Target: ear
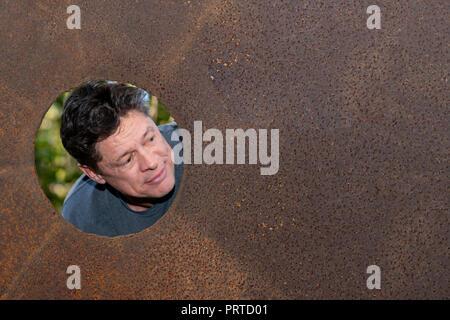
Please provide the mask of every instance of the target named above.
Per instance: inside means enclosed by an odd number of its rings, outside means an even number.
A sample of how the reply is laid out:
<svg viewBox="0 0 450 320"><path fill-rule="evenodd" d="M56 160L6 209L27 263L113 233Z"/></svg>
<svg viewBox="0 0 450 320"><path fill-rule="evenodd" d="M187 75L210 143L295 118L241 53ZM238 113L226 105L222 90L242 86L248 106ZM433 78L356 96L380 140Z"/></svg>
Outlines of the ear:
<svg viewBox="0 0 450 320"><path fill-rule="evenodd" d="M106 182L102 176L102 175L97 173L93 170L87 166L85 165L78 164L79 169L91 179L100 184L105 184Z"/></svg>

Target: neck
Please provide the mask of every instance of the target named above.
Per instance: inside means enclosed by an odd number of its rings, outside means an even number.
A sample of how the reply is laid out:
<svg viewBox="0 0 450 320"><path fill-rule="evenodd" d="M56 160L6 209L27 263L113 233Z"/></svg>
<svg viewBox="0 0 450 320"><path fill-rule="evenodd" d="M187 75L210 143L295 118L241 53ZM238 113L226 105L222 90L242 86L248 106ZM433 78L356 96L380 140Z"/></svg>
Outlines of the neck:
<svg viewBox="0 0 450 320"><path fill-rule="evenodd" d="M156 204L164 202L169 200L172 196L175 190L175 185L174 187L169 193L164 196L160 198L141 198L128 196L121 193L117 190L107 185L108 188L111 188L111 192L115 193L118 197L121 197L123 201L127 204L129 208L135 211L144 211L152 207Z"/></svg>
<svg viewBox="0 0 450 320"><path fill-rule="evenodd" d="M154 205L149 199L145 199L129 197L123 196L123 199L125 202L129 207L131 209L135 211L144 211L150 208Z"/></svg>

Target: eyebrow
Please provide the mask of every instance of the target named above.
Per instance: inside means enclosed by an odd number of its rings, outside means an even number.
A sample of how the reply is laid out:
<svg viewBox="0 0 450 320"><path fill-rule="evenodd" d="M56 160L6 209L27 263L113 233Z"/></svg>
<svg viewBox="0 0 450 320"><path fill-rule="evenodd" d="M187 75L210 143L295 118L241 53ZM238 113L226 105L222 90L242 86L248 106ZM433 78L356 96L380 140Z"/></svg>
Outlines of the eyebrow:
<svg viewBox="0 0 450 320"><path fill-rule="evenodd" d="M148 134L150 132L154 132L154 128L150 126L148 126L145 132L142 137L142 139L146 139L145 138ZM122 158L131 153L135 151L133 150L129 150L127 151L122 154L117 158L116 162L119 162Z"/></svg>

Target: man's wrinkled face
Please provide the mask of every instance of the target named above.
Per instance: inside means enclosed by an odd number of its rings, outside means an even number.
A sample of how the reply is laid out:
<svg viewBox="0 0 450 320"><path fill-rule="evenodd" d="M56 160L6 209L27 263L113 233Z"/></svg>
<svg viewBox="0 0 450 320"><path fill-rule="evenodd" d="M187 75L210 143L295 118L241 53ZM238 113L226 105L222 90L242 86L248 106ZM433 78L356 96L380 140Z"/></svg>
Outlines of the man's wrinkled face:
<svg viewBox="0 0 450 320"><path fill-rule="evenodd" d="M131 111L125 116L121 118L118 130L112 135L106 139L97 143L96 148L103 158L98 164L100 171L100 180L103 180L126 196L137 198L160 198L167 194L173 189L175 182L173 157L172 156L173 151L151 118L138 111Z"/></svg>

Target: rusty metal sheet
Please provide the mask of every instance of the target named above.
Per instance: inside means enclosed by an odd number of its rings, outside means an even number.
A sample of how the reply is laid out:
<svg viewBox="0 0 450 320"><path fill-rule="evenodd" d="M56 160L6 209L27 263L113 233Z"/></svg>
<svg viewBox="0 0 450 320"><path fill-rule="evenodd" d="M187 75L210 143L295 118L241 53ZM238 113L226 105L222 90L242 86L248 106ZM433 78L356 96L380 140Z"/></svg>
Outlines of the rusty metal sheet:
<svg viewBox="0 0 450 320"><path fill-rule="evenodd" d="M368 1L161 1L77 1L81 11L81 30L69 30L66 25L68 1L1 1L0 6L0 152L0 296L4 299L334 299L448 298L448 33L448 1L376 1L381 10L382 29L370 31L366 26ZM34 167L34 136L49 105L60 93L92 79L107 79L133 83L160 98L181 127L192 131L194 121L201 120L205 128L257 128L280 128L280 168L276 175L263 176L256 165L185 165L181 192L167 214L151 228L137 234L112 238L88 235L69 224L56 212L41 190ZM81 267L82 290L68 290L66 268L74 264ZM368 290L366 267L374 264L381 267L381 290Z"/></svg>

